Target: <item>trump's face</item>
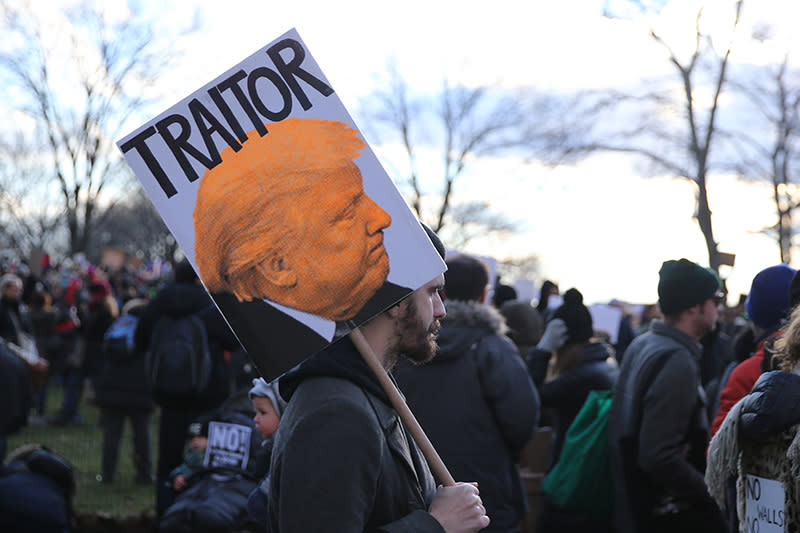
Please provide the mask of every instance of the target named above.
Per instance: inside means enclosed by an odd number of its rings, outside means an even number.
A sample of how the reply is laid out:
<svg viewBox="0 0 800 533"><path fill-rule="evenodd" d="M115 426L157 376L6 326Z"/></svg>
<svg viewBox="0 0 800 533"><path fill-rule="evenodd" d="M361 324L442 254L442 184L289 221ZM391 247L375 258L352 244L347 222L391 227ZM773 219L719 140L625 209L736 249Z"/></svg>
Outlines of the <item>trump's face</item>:
<svg viewBox="0 0 800 533"><path fill-rule="evenodd" d="M297 284L285 292L280 303L333 320L345 320L353 317L385 281L389 271L389 261L384 245L383 230L391 225L391 217L364 192L360 173L353 162L351 171L329 177L335 185L331 186L324 182L291 200L291 205L286 207L286 223L295 228L295 240L291 249L283 255L284 267L292 272Z"/></svg>
<svg viewBox="0 0 800 533"><path fill-rule="evenodd" d="M195 256L202 279L211 292L232 292L239 301L266 299L331 320L352 319L387 278L390 263L383 245L383 232L391 223L391 217L364 193L361 171L355 162L364 146L356 131L344 123L314 119L288 119L270 125L270 134L249 140L238 153L223 150L223 163L206 172L199 185L194 212L195 234Z"/></svg>

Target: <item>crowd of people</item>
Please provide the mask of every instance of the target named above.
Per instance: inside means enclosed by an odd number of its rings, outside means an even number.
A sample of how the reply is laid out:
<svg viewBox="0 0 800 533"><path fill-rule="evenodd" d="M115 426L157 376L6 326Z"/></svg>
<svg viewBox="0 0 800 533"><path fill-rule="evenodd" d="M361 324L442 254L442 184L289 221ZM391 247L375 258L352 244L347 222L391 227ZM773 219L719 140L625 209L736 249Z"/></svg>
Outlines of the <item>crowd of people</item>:
<svg viewBox="0 0 800 533"><path fill-rule="evenodd" d="M447 255L436 234L427 232L449 269L360 328L455 481L444 482L394 407L382 384L350 337L343 338L270 383L259 376L190 265L185 259L161 276L83 266L31 268L24 264L6 264L0 282L0 373L6 408L0 421L0 501L14 493L2 487L21 456L6 449L7 437L30 423L62 427L86 423L80 409L87 396L99 408L102 443L97 482L117 483L120 442L127 419L133 428L135 483L151 485L155 493L154 528L159 531L473 531L522 532L522 523L539 532L600 531L631 532L688 531L733 532L767 519L748 487L756 482L770 488L776 510L769 524L800 524L796 484L800 469L798 422L800 339L800 276L786 264L768 266L753 279L749 294L731 309L724 305L723 284L714 272L685 259L665 261L659 273L658 302L625 314L616 332L598 330L578 287L561 292L556 282L544 281L537 302L521 301L511 287L489 279L486 265L468 254ZM592 391L613 391L605 445L614 502L597 515L536 494L538 514L530 524L531 496L521 480L521 456L539 428L552 428L552 443L545 448L545 475L556 467L568 440L568 431ZM47 418L45 408L54 384L64 387L59 412ZM158 413L157 457L151 457L151 424ZM13 514L8 502L0 502L1 515ZM178 355L161 361L158 350ZM178 378L190 366L185 385Z"/></svg>

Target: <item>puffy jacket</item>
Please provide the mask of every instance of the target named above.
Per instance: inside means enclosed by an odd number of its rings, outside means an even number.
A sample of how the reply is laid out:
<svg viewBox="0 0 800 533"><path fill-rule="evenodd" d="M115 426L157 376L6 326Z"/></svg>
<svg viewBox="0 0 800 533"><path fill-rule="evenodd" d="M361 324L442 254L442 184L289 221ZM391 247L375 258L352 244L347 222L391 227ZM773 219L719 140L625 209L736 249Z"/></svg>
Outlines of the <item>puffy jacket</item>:
<svg viewBox="0 0 800 533"><path fill-rule="evenodd" d="M610 346L599 343L591 343L585 345L582 363L577 367L556 377L550 381L538 385L542 408L549 408L554 410L556 417L556 433L551 456L551 467L558 460L567 430L585 402L591 390L607 390L612 388L616 382L619 372L617 365L613 356L613 350Z"/></svg>
<svg viewBox="0 0 800 533"><path fill-rule="evenodd" d="M412 411L455 479L478 482L482 500L492 523L482 531L506 531L515 529L528 509L517 465L521 451L536 429L539 415L539 397L514 344L504 335L505 325L503 317L492 307L472 302L446 300L447 315L443 320L438 340L439 350L435 358L423 366L400 362L394 373Z"/></svg>

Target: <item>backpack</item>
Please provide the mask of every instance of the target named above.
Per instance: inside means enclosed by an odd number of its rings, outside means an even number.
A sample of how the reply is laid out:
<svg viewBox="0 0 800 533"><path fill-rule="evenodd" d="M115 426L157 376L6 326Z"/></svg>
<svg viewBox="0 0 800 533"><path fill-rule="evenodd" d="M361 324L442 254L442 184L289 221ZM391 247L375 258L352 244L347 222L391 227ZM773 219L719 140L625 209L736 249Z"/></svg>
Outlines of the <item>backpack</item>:
<svg viewBox="0 0 800 533"><path fill-rule="evenodd" d="M73 500L76 490L77 473L69 461L45 446L38 444L29 444L12 451L9 455L7 465L0 465L0 531L44 531L61 532L70 531L73 514Z"/></svg>
<svg viewBox="0 0 800 533"><path fill-rule="evenodd" d="M200 318L194 315L189 315L177 318L166 316L159 319L154 327L149 349L146 356L146 363L153 391L157 398L170 398L187 399L205 390L209 382L211 373L211 362L206 329Z"/></svg>
<svg viewBox="0 0 800 533"><path fill-rule="evenodd" d="M613 505L613 489L607 455L607 428L609 413L613 397L613 390L598 391L593 389L589 394L584 404L567 431L559 460L550 472L544 478L542 489L548 500L559 507L596 516L607 516Z"/></svg>
<svg viewBox="0 0 800 533"><path fill-rule="evenodd" d="M134 341L134 335L138 322L138 317L128 314L119 317L111 324L104 335L103 344L103 353L106 358L111 361L123 361L128 359L135 354Z"/></svg>
<svg viewBox="0 0 800 533"><path fill-rule="evenodd" d="M561 454L556 464L546 475L542 484L542 491L550 502L563 509L584 514L590 517L608 519L612 515L614 491L608 456L608 423L615 387L609 390L594 390L590 392L581 409L570 425L565 436ZM660 355L648 370L642 381L641 391L647 390L668 360L671 353Z"/></svg>

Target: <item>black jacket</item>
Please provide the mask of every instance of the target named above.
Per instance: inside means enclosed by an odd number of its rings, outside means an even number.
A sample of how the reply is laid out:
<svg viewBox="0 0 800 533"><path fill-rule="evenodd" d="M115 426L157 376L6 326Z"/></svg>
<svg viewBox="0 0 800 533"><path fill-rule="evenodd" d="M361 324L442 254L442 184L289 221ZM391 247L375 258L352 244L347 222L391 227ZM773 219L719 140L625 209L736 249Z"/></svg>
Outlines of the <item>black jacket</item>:
<svg viewBox="0 0 800 533"><path fill-rule="evenodd" d="M95 403L98 407L105 408L130 409L148 411L153 411L154 405L149 377L147 372L144 352L135 349L127 358L116 358L103 351L103 359L101 371L95 382ZM137 309L132 313L139 317L143 309Z"/></svg>
<svg viewBox="0 0 800 533"><path fill-rule="evenodd" d="M527 499L522 488L517 464L522 449L535 431L539 414L539 398L515 345L503 334L505 323L503 317L494 308L474 302L462 302L449 300L445 302L447 312L439 336L440 350L430 363L421 366L399 363L395 375L412 411L456 481L478 482L481 498L492 523L483 531L506 531L515 529L527 511Z"/></svg>
<svg viewBox="0 0 800 533"><path fill-rule="evenodd" d="M761 375L749 393L742 400L740 416L740 435L745 438L760 441L768 439L788 429L792 426L800 422L800 376L790 372L780 371L771 371Z"/></svg>
<svg viewBox="0 0 800 533"><path fill-rule="evenodd" d="M21 331L32 334L32 328L25 307L22 303L10 301L4 298L0 298L0 337L7 341L15 344L19 344L18 333Z"/></svg>
<svg viewBox="0 0 800 533"><path fill-rule="evenodd" d="M442 526L427 511L435 491L435 483L423 457L405 429L374 374L363 361L349 338L344 338L308 359L282 377L280 383L281 394L289 403L274 439L270 470L269 531L282 533L337 532L443 532Z"/></svg>
<svg viewBox="0 0 800 533"><path fill-rule="evenodd" d="M146 307L142 313L135 334L135 344L137 351L147 352L154 326L163 315L178 318L194 314L201 318L206 328L210 353L212 361L211 378L207 388L196 398L186 400L186 405L169 404L169 407L189 407L195 410L203 411L217 408L230 394L230 372L224 357L224 350L236 350L239 346L234 335L202 286L194 283L171 283L163 288ZM165 399L155 398L160 405L165 405Z"/></svg>
<svg viewBox="0 0 800 533"><path fill-rule="evenodd" d="M609 362L609 358L613 358L613 351L610 346L599 343L590 343L585 345L582 365L558 376L549 382L535 381L540 395L543 409L552 409L555 414L555 426L556 433L551 456L551 467L558 461L567 430L585 402L591 390L610 390L616 382L619 372L616 363ZM550 353L539 351L531 354L532 358L538 354L546 354L549 359Z"/></svg>

